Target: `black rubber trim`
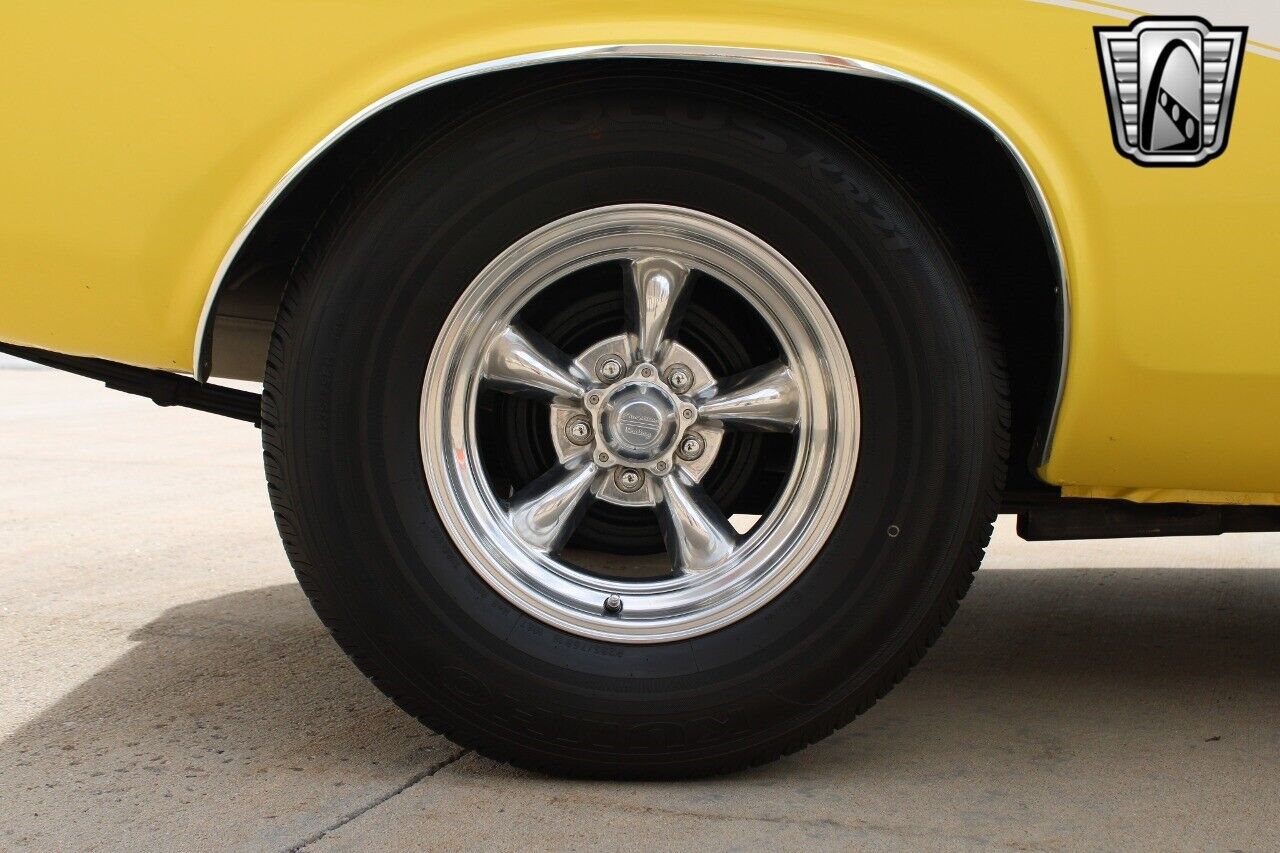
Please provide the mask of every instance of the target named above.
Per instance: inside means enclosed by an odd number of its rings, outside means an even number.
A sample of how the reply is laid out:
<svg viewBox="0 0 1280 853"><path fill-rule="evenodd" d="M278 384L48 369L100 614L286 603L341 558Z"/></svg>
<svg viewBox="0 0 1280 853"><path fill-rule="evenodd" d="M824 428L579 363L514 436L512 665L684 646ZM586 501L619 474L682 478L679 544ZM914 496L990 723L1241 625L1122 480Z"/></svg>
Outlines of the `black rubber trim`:
<svg viewBox="0 0 1280 853"><path fill-rule="evenodd" d="M1022 539L1033 541L1215 535L1236 532L1272 532L1280 530L1280 506L1207 505L1160 503L1136 503L1120 500L1060 499L1055 502L1018 508L1017 532Z"/></svg>
<svg viewBox="0 0 1280 853"><path fill-rule="evenodd" d="M68 355L0 342L0 352L42 365L101 381L110 389L145 397L162 407L176 406L194 409L252 423L261 427L261 395L242 390L201 383L191 378L157 370L137 367L99 359Z"/></svg>

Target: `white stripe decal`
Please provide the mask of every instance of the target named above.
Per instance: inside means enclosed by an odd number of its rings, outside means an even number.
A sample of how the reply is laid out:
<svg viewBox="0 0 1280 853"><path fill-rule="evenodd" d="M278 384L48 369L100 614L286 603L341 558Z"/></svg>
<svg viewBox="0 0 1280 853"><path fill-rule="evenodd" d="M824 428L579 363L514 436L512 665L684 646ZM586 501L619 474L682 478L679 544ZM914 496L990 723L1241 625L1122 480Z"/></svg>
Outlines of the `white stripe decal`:
<svg viewBox="0 0 1280 853"><path fill-rule="evenodd" d="M1208 18L1211 23L1223 26L1248 26L1251 38L1246 45L1247 52L1280 61L1280 38L1280 3L1275 0L1216 0L1212 3L1198 0L1146 0L1144 10L1130 9L1115 5L1090 2L1086 0L1027 0L1035 3L1089 12L1128 22L1143 15L1191 15Z"/></svg>

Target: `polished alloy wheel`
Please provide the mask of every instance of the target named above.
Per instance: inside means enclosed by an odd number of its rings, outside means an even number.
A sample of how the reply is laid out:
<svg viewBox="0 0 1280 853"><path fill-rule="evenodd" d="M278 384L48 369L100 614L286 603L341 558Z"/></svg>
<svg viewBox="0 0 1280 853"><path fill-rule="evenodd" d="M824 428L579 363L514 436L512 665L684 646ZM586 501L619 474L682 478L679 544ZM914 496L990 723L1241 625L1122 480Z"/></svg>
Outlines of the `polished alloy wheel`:
<svg viewBox="0 0 1280 853"><path fill-rule="evenodd" d="M845 505L857 460L859 433L858 393L848 347L822 301L799 271L759 238L725 221L691 209L656 205L617 205L585 211L540 228L506 249L470 284L447 320L430 358L422 393L421 434L424 467L435 504L454 542L485 581L514 605L552 626L593 639L633 643L669 641L703 634L739 620L782 592L807 566L828 538ZM693 290L709 280L735 292L776 339L777 359L731 375L716 375L680 335L681 318ZM617 331L570 355L548 340L521 317L529 302L583 271L604 265L621 265L624 310ZM729 433L760 430L790 437L789 469L760 519L731 518L702 485ZM544 404L556 459L549 469L517 489L497 486L481 443L482 395L494 391ZM566 547L594 501L656 513L667 553L656 570L638 577L622 556Z"/></svg>
<svg viewBox="0 0 1280 853"><path fill-rule="evenodd" d="M920 660L969 587L1002 497L1010 418L1001 351L956 260L895 175L826 125L762 95L670 76L637 77L621 64L602 78L508 91L458 124L423 134L412 125L334 200L302 255L280 306L263 381L262 439L273 510L298 579L336 641L385 694L436 732L489 757L542 772L622 779L678 779L751 767L812 744L870 707Z"/></svg>

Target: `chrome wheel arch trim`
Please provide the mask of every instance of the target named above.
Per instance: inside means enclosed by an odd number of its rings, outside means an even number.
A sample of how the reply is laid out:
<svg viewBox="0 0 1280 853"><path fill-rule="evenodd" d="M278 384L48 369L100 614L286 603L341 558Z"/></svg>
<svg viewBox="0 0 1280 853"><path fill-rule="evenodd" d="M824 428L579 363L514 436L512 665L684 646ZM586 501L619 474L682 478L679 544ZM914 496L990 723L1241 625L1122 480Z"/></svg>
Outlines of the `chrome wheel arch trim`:
<svg viewBox="0 0 1280 853"><path fill-rule="evenodd" d="M204 363L210 344L215 304L232 264L259 223L307 167L347 133L380 112L412 96L441 85L478 76L532 66L589 59L662 59L714 62L816 70L876 78L896 82L938 97L983 124L1012 156L1038 208L1042 226L1051 243L1057 268L1060 320L1059 378L1049 419L1041 432L1040 465L1047 461L1063 399L1069 354L1070 328L1070 298L1065 254L1060 232L1047 197L1027 159L999 125L963 99L934 84L897 69L861 59L817 53L731 46L656 44L611 44L554 49L499 58L436 73L404 86L372 102L331 131L290 168L263 199L229 246L214 276L204 302L193 343L193 373L200 382L209 378Z"/></svg>

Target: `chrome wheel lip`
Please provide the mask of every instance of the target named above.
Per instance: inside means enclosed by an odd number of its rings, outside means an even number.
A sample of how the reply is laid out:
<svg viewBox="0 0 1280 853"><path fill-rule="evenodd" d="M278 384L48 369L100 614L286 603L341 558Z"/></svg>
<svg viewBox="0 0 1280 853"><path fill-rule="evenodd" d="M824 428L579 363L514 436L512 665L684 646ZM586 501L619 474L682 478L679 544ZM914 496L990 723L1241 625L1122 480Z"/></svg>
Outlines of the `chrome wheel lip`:
<svg viewBox="0 0 1280 853"><path fill-rule="evenodd" d="M624 643L668 642L701 635L742 619L781 593L809 564L828 539L852 489L860 435L859 400L852 363L842 335L820 297L799 271L759 238L726 221L699 211L663 205L640 204L603 207L578 213L549 224L519 240L488 265L467 288L445 322L428 362L420 407L423 462L431 496L449 534L473 569L509 602L548 625L595 640ZM656 252L707 271L739 292L775 331L790 367L802 377L802 408L794 466L775 506L717 569L647 581L620 581L581 571L516 536L503 506L489 488L481 464L473 418L487 346L535 294L567 274L607 260L643 257ZM602 603L616 593L626 602L621 613L609 613ZM573 366L595 388L594 364ZM570 464L597 467L585 453Z"/></svg>

